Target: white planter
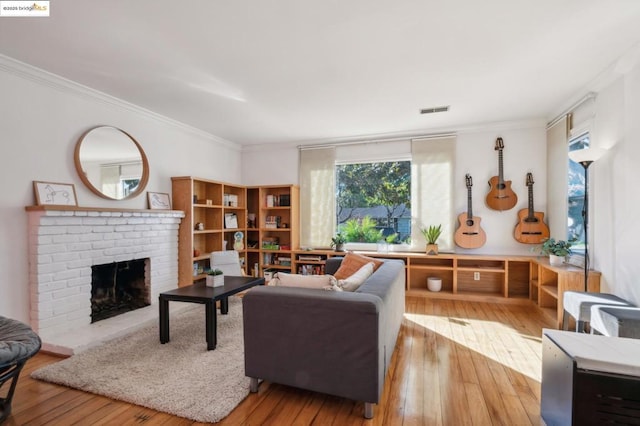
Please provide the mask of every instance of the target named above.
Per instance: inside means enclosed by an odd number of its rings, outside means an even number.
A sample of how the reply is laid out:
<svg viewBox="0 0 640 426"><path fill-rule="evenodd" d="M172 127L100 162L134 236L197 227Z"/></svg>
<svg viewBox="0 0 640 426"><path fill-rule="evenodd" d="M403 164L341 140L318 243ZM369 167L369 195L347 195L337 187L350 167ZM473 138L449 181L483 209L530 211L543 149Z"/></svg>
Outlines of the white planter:
<svg viewBox="0 0 640 426"><path fill-rule="evenodd" d="M562 266L565 260L565 257L563 256L558 256L551 254L549 256L549 262L551 266Z"/></svg>
<svg viewBox="0 0 640 426"><path fill-rule="evenodd" d="M427 282L428 290L434 292L438 292L441 290L442 286L442 279L435 277L428 277Z"/></svg>
<svg viewBox="0 0 640 426"><path fill-rule="evenodd" d="M207 275L206 278L206 286L211 287L216 287L223 286L224 284L224 275Z"/></svg>

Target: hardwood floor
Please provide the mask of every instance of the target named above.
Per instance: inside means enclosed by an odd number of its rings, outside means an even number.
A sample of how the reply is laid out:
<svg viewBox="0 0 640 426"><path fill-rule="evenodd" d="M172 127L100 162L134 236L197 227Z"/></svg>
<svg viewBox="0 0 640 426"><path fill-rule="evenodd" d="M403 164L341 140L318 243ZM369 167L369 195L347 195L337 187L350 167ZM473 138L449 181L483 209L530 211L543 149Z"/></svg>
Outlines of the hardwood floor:
<svg viewBox="0 0 640 426"><path fill-rule="evenodd" d="M376 406L374 419L366 420L362 417L364 408L362 403L263 382L257 394L251 394L219 425L517 425L538 425L542 423L540 416L541 332L543 327L553 328L553 324L536 307L407 297L406 314L387 378L381 404ZM60 359L42 352L28 362L22 373L13 402L13 414L3 425L127 425L131 424L160 425L199 425L188 420L99 396L31 379L29 373L42 366L55 362Z"/></svg>

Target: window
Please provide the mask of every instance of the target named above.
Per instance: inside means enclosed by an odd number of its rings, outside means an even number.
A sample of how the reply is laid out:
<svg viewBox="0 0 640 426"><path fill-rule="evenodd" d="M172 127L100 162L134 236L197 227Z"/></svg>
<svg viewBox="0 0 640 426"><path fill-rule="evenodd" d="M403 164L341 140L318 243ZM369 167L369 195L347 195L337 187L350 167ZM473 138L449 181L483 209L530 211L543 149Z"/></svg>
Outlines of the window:
<svg viewBox="0 0 640 426"><path fill-rule="evenodd" d="M303 248L328 247L332 236L339 230L343 230L349 218L368 216L362 208L371 212L370 217L375 220L366 226L378 232L382 229L383 235L398 233L396 239L410 244L407 250L423 251L425 242L419 228L442 224L444 232L438 241L441 251L453 250L453 232L455 225L453 211L453 179L455 148L455 135L408 139L388 140L319 147L301 147L300 152L300 215L301 221L300 243ZM361 194L349 188L350 184L346 178L350 172L351 176L368 175L368 180L360 179L362 188L368 188ZM385 180L376 176L376 168L394 170ZM387 192L397 197L383 200L382 195ZM384 211L374 214L372 209L376 207ZM381 183L393 186L388 192Z"/></svg>
<svg viewBox="0 0 640 426"><path fill-rule="evenodd" d="M568 200L567 204L568 208L567 215L567 239L575 241L572 249L575 254L584 254L585 243L584 232L584 206L585 184L585 172L582 165L569 159L568 172ZM589 133L587 132L569 141L569 151L579 150L584 149L589 147L590 139Z"/></svg>
<svg viewBox="0 0 640 426"><path fill-rule="evenodd" d="M345 164L336 166L336 219L337 229L346 237L347 242L374 243L384 240L391 244L410 243L411 239L411 161L390 161L384 162Z"/></svg>

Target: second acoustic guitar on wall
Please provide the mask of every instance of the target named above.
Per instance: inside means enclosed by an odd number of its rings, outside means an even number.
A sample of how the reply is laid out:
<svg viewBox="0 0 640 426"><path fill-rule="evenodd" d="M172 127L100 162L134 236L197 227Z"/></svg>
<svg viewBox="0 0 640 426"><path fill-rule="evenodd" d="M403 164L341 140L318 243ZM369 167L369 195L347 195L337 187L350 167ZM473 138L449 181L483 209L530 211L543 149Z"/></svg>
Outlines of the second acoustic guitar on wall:
<svg viewBox="0 0 640 426"><path fill-rule="evenodd" d="M503 155L504 143L502 138L498 137L495 143L495 150L498 151L499 157L498 166L499 164L499 171L498 176L493 176L489 181L490 190L486 197L486 203L489 208L501 211L508 210L514 207L517 203L517 196L511 188L511 181L505 181L503 171Z"/></svg>

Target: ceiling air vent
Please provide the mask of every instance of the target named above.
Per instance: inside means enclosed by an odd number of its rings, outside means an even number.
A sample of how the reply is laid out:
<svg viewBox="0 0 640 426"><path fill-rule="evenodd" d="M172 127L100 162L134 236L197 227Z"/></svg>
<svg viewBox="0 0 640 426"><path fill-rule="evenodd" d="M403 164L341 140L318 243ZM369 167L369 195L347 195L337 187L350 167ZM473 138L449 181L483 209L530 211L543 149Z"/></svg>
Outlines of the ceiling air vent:
<svg viewBox="0 0 640 426"><path fill-rule="evenodd" d="M439 107L425 108L420 110L420 114L429 114L449 111L450 106L437 106Z"/></svg>

